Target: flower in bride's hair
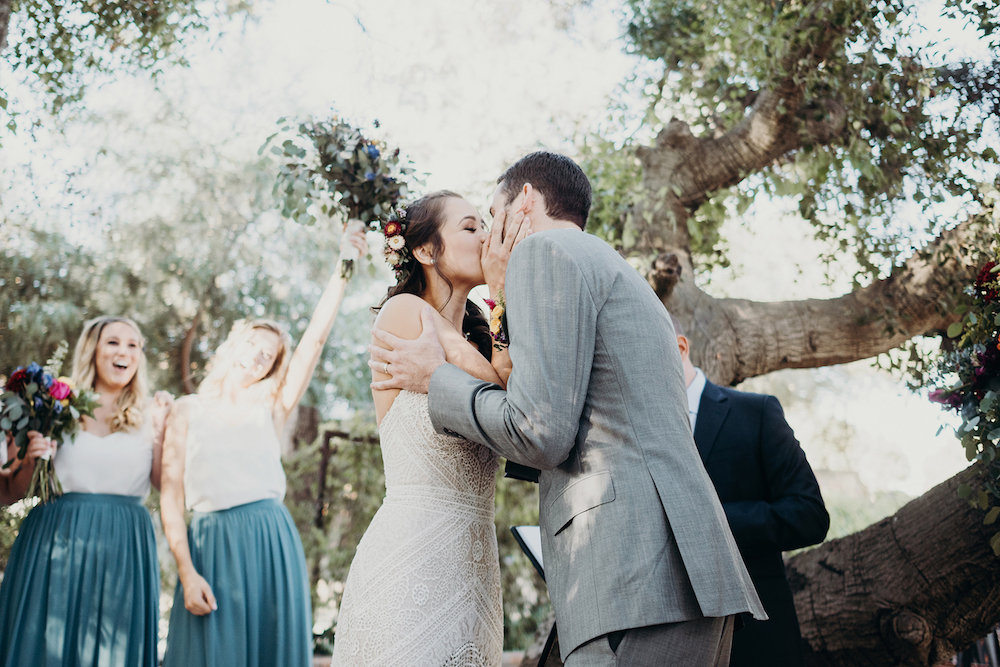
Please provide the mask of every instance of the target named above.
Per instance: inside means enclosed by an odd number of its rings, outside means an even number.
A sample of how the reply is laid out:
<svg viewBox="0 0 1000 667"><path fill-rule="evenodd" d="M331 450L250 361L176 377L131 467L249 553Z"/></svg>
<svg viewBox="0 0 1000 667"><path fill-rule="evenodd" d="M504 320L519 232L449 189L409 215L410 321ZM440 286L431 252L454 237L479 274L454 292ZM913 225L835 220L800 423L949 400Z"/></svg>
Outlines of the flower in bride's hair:
<svg viewBox="0 0 1000 667"><path fill-rule="evenodd" d="M388 238L396 236L400 234L402 230L402 226L398 220L390 220L385 223L383 230L384 235Z"/></svg>
<svg viewBox="0 0 1000 667"><path fill-rule="evenodd" d="M398 250L402 248L405 244L405 238L401 235L396 235L387 238L387 245L393 250Z"/></svg>
<svg viewBox="0 0 1000 667"><path fill-rule="evenodd" d="M401 260L400 255L395 252L388 252L385 257L388 264L394 267L400 264Z"/></svg>

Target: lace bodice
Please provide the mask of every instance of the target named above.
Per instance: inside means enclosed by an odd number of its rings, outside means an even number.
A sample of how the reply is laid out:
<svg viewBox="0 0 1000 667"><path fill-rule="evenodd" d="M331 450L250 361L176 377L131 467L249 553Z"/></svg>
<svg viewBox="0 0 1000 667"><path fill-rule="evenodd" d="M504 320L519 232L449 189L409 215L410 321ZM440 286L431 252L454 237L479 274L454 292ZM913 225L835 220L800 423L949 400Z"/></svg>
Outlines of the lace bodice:
<svg viewBox="0 0 1000 667"><path fill-rule="evenodd" d="M463 439L439 435L434 431L428 412L426 395L403 391L398 395L389 411L384 417L379 429L385 472L387 496L407 487L425 487L471 495L481 499L488 497L491 514L498 460L496 454L486 447Z"/></svg>
<svg viewBox="0 0 1000 667"><path fill-rule="evenodd" d="M436 434L427 413L427 395L400 392L379 429L386 477L386 497L359 545L349 574L338 619L333 664L339 666L394 666L499 667L502 653L503 621L494 515L494 493L498 459L490 449L466 440Z"/></svg>

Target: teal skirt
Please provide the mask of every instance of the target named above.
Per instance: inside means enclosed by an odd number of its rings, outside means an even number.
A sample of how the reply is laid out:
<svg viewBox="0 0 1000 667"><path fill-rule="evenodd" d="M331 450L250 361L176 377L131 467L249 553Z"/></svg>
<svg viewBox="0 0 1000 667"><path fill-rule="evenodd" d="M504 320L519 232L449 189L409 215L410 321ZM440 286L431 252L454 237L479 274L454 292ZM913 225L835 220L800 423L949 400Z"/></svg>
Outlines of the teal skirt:
<svg viewBox="0 0 1000 667"><path fill-rule="evenodd" d="M220 511L194 514L188 534L193 566L211 587L219 608L204 616L195 616L185 609L182 586L178 583L170 618L164 667L312 667L311 601L303 548L296 528L284 504L274 500L263 500Z"/></svg>
<svg viewBox="0 0 1000 667"><path fill-rule="evenodd" d="M150 516L138 497L70 492L49 503L32 509L19 530L0 587L0 667L154 667L157 663L157 633L160 581L155 539Z"/></svg>

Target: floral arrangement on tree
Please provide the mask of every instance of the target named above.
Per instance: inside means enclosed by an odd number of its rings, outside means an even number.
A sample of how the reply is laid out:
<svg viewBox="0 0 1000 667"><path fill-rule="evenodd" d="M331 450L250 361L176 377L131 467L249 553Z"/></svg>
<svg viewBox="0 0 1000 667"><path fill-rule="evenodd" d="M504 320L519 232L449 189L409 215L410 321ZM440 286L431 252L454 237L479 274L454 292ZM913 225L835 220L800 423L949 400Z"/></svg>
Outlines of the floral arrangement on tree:
<svg viewBox="0 0 1000 667"><path fill-rule="evenodd" d="M325 216L341 210L348 221L357 221L375 231L378 227L379 220L390 213L397 204L408 197L411 183L419 183L413 176L415 170L409 163L401 161L399 148L391 150L382 142L364 137L362 131L334 115L330 120L300 122L293 137L284 139L280 145L274 145L279 135L293 131L293 124L286 124L281 131L269 137L259 152L271 145L270 151L284 161L280 166L274 193L284 216L302 224L315 225L315 204ZM344 260L341 274L346 278L353 274L354 260ZM287 123L286 119L280 119L278 124Z"/></svg>
<svg viewBox="0 0 1000 667"><path fill-rule="evenodd" d="M955 433L965 448L967 460L981 463L982 489L976 490L969 484L961 484L958 490L959 496L987 512L983 522L991 526L1000 516L1000 442L1000 322L1000 262L990 259L980 270L973 286L969 290L971 302L960 306L955 312L962 318L948 327L947 336L955 341L953 348L943 353L937 368L938 386L930 391L929 399L957 412L963 421ZM989 540L994 552L1000 557L1000 531Z"/></svg>
<svg viewBox="0 0 1000 667"><path fill-rule="evenodd" d="M18 367L8 379L0 396L0 429L13 437L14 442L19 448L18 458L24 459L28 446L28 431L37 431L61 444L78 429L82 414L92 417L97 404L97 394L87 389L77 390L69 378L56 376L68 349L67 343L63 340L44 368L33 362L26 367ZM38 495L43 504L63 493L49 457L37 461L27 492L27 497ZM10 461L3 468L8 468L14 461Z"/></svg>

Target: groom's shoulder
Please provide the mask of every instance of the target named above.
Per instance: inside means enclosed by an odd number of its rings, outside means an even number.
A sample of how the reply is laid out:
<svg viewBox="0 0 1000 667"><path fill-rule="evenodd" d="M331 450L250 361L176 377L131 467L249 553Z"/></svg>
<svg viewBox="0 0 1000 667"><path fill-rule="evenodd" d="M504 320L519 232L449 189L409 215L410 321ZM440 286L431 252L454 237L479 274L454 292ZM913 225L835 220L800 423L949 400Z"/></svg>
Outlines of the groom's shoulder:
<svg viewBox="0 0 1000 667"><path fill-rule="evenodd" d="M610 255L620 257L605 241L591 234L581 230L567 229L554 229L534 233L519 244L526 247L529 253L547 255L551 257L561 257L567 260L572 260L582 265L593 259L601 260Z"/></svg>

